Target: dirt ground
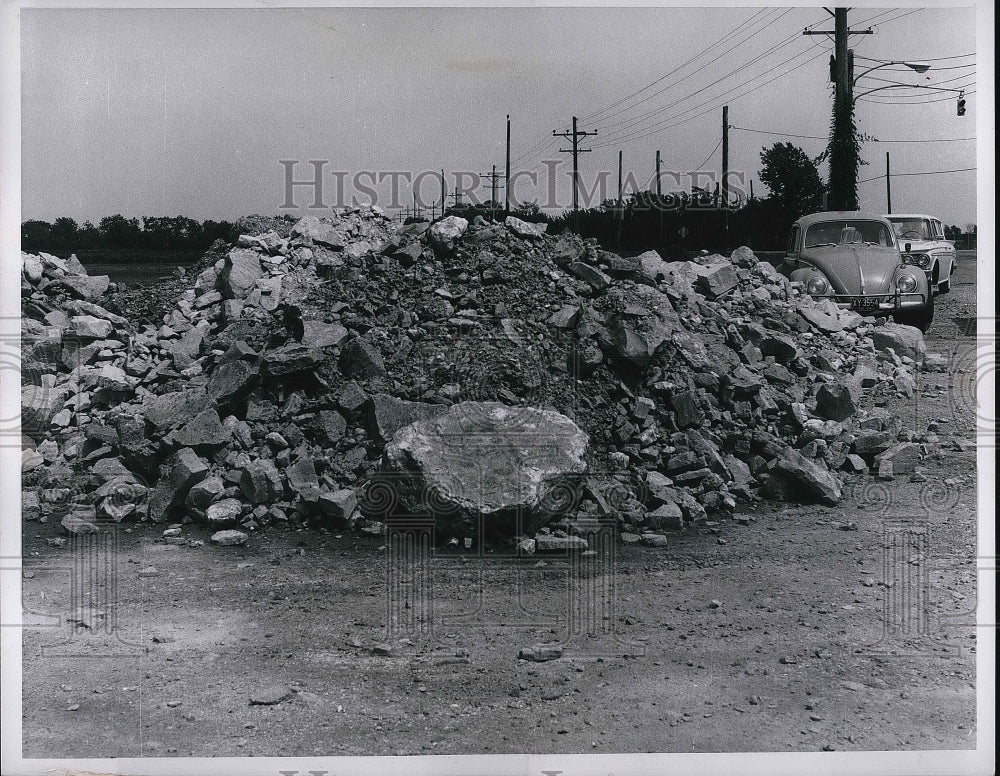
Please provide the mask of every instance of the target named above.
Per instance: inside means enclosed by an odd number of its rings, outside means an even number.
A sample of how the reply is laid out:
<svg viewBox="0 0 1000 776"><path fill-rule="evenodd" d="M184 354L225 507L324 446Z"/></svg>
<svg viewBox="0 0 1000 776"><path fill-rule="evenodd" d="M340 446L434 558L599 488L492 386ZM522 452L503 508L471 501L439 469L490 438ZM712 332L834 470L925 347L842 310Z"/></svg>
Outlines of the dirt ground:
<svg viewBox="0 0 1000 776"><path fill-rule="evenodd" d="M549 752L695 752L958 749L975 747L976 472L975 467L975 257L965 252L952 292L939 298L927 346L950 359L950 371L920 373L916 397L889 405L918 434L939 423L920 477L901 476L884 484L867 475L847 483L847 496L838 508L757 503L732 520L709 522L674 536L666 549L614 544L615 557L602 563L539 553L521 561L464 549L437 551L424 566L388 554L385 537L268 529L242 547L212 547L204 527L184 526L183 543L165 543L162 526L126 525L102 547L49 546L63 532L57 521L24 523L23 740L23 757L297 756ZM563 657L545 662L519 661L519 649L541 643L562 643ZM69 622L72 599L100 591L85 626ZM604 636L577 635L577 615L589 619ZM373 650L391 639L389 655ZM399 630L387 632L391 612Z"/></svg>

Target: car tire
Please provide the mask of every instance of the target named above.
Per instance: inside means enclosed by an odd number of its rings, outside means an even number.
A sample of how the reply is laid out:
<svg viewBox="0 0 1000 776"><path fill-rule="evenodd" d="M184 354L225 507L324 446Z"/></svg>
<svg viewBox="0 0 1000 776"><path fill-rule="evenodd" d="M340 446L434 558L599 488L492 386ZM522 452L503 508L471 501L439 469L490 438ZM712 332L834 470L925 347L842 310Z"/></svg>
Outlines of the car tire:
<svg viewBox="0 0 1000 776"><path fill-rule="evenodd" d="M922 333L926 333L932 323L934 314L934 306L932 302L924 306L916 309L898 312L893 317L896 323L912 326L918 328Z"/></svg>
<svg viewBox="0 0 1000 776"><path fill-rule="evenodd" d="M954 272L954 265L953 263L951 272L946 280L938 284L937 291L938 294L944 294L948 293L951 289L951 279Z"/></svg>

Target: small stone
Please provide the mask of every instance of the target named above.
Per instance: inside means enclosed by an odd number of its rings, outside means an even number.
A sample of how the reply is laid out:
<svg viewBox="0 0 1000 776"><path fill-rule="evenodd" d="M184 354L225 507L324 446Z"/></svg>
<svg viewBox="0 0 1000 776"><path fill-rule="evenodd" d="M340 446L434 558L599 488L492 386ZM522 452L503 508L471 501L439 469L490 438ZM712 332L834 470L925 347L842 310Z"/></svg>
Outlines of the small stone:
<svg viewBox="0 0 1000 776"><path fill-rule="evenodd" d="M245 544L248 539L248 535L242 531L234 530L222 530L213 534L210 541L220 546L236 546Z"/></svg>

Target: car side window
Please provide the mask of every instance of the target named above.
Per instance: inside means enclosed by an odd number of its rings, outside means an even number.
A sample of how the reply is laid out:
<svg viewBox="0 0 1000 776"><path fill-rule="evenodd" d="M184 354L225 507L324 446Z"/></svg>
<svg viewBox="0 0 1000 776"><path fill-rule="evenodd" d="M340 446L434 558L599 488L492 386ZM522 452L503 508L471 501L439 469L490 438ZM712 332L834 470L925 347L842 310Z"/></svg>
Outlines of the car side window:
<svg viewBox="0 0 1000 776"><path fill-rule="evenodd" d="M787 255L798 256L798 241L800 233L800 230L798 226L793 226L790 233L788 244L786 251Z"/></svg>

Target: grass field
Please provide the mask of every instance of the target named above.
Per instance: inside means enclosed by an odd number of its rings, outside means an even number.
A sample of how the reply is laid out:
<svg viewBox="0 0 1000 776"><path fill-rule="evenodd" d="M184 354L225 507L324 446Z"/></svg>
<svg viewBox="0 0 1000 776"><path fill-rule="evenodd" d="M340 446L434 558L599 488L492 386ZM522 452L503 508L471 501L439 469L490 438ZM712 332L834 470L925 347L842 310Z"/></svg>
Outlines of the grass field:
<svg viewBox="0 0 1000 776"><path fill-rule="evenodd" d="M90 275L108 275L112 282L129 287L148 285L175 274L178 267L188 267L201 258L203 251L192 251L101 249L89 251L78 251L76 255Z"/></svg>

